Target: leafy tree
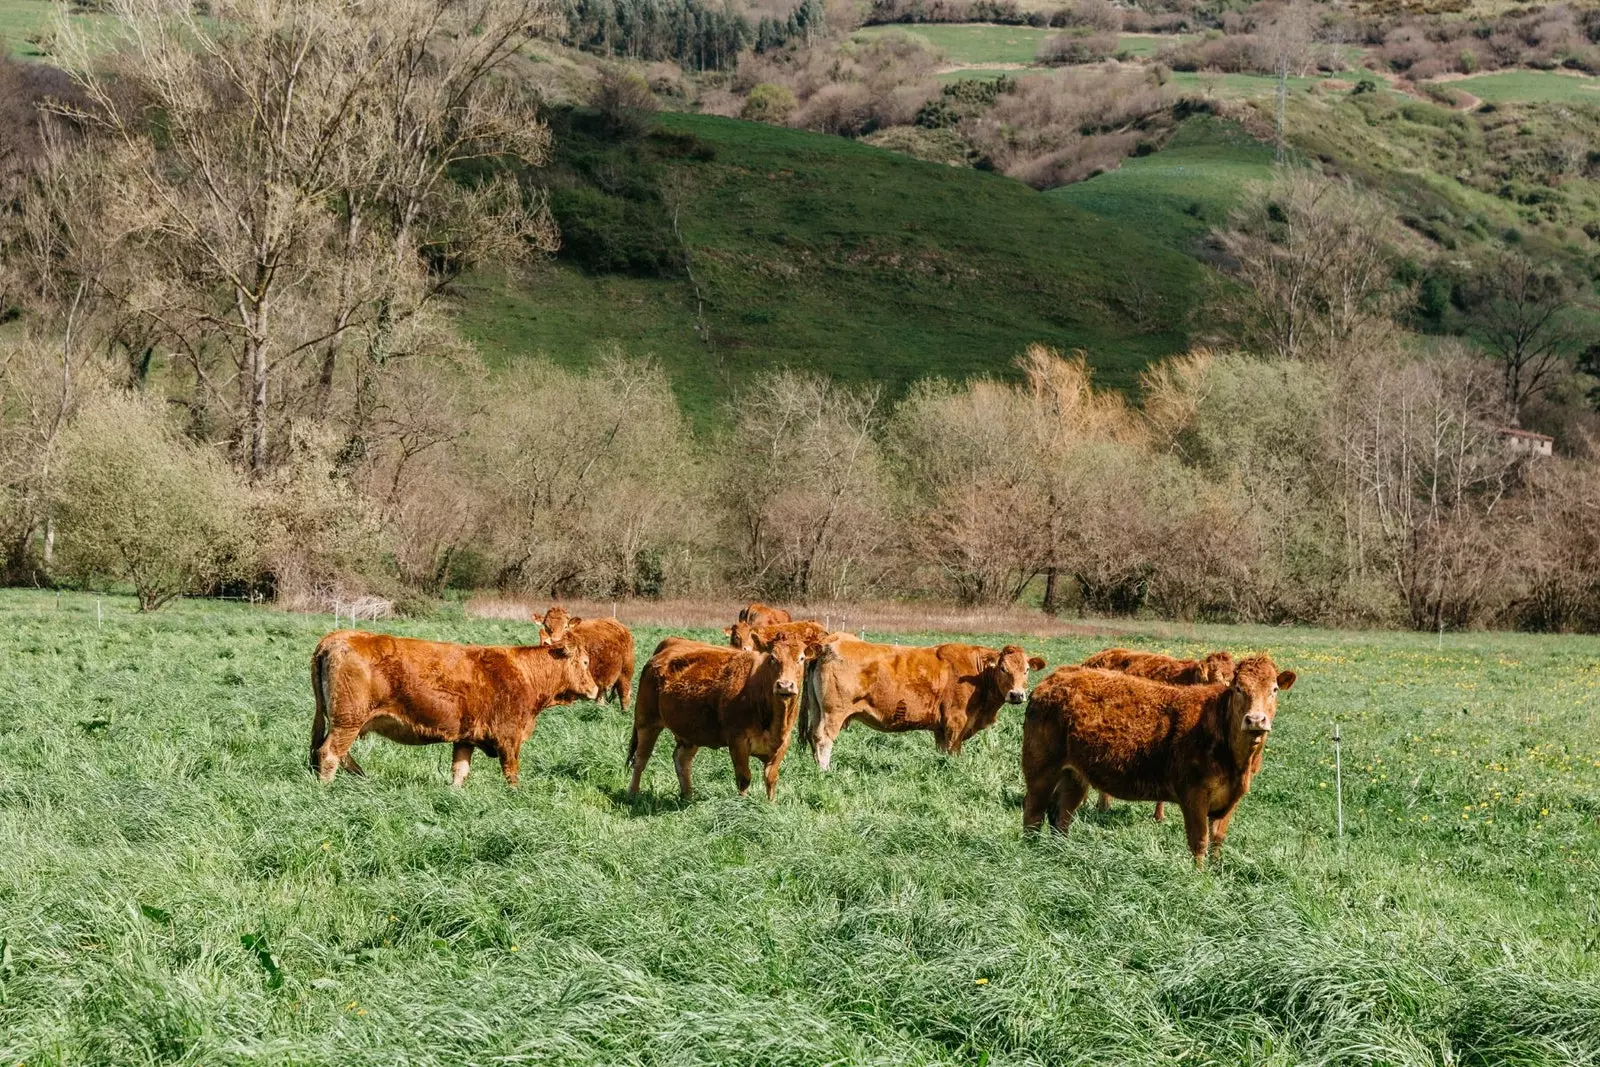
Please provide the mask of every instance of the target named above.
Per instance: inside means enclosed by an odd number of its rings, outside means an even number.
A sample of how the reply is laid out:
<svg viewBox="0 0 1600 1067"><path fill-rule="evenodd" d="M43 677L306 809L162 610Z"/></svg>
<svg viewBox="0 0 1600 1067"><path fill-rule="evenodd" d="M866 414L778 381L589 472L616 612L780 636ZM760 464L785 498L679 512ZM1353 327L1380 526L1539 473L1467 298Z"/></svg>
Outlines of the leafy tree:
<svg viewBox="0 0 1600 1067"><path fill-rule="evenodd" d="M249 493L218 452L187 440L165 421L156 405L136 395L108 395L86 403L57 441L57 470L52 489L64 572L84 581L107 579L132 583L141 611L154 611L180 595L202 592L220 582L247 576L250 564Z"/></svg>

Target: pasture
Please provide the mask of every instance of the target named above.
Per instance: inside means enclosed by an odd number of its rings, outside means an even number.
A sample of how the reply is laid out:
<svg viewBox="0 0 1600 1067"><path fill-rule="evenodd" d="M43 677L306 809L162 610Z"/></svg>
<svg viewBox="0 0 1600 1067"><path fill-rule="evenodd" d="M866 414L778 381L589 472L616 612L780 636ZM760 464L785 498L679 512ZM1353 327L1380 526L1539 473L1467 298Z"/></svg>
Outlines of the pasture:
<svg viewBox="0 0 1600 1067"><path fill-rule="evenodd" d="M1210 116L1197 116L1186 121L1163 149L1150 155L1126 159L1118 168L1074 184L1047 191L1044 196L1126 224L1142 226L1145 233L1181 250L1192 251L1211 229L1224 225L1250 182L1270 182L1274 148L1253 138L1236 124Z"/></svg>
<svg viewBox="0 0 1600 1067"><path fill-rule="evenodd" d="M1487 103L1500 104L1521 102L1600 105L1600 78L1572 74L1527 70L1516 70L1439 83L1448 88L1464 91Z"/></svg>
<svg viewBox="0 0 1600 1067"><path fill-rule="evenodd" d="M1055 665L1117 642L1175 651L1267 648L1301 679L1283 701L1263 770L1219 862L1195 872L1177 818L1154 824L1147 804L1082 815L1069 838L1020 839L1019 708L948 760L924 736L845 731L826 777L798 745L784 766L776 804L736 798L725 753L701 753L695 801L680 805L659 755L637 803L622 798L628 722L612 704L551 708L524 751L521 790L509 791L486 760L459 793L447 788L448 747L406 748L375 738L356 746L369 777L318 785L305 770L311 711L307 657L331 619L191 601L150 618L111 598L101 627L91 597L12 591L0 595L5 713L0 719L0 1062L29 1064L281 1063L982 1064L1576 1064L1600 1062L1600 639L1487 634L1433 636L1128 624L1131 634L1021 641ZM448 617L374 626L438 639L531 641L532 624ZM1331 728L1342 727L1346 837L1336 839ZM662 634L638 631L643 654Z"/></svg>
<svg viewBox="0 0 1600 1067"><path fill-rule="evenodd" d="M852 34L852 40L866 41L887 33L903 33L922 40L944 53L950 63L979 66L999 64L1031 65L1039 45L1047 38L1060 31L1034 27L990 24L917 24L913 25L885 25L865 27Z"/></svg>

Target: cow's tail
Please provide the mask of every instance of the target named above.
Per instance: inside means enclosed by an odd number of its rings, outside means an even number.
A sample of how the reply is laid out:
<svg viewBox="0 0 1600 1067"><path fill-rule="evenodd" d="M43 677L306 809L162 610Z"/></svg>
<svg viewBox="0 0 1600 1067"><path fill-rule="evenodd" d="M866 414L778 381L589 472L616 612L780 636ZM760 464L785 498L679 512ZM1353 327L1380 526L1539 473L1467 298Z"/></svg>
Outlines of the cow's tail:
<svg viewBox="0 0 1600 1067"><path fill-rule="evenodd" d="M814 751L824 715L822 692L823 685L822 664L829 654L829 646L824 646L823 651L813 659L807 662L804 673L802 693L802 719L801 736L804 746Z"/></svg>
<svg viewBox="0 0 1600 1067"><path fill-rule="evenodd" d="M314 696L315 708L310 747L309 766L314 775L320 772L320 751L327 737L327 727L331 701L332 668L330 650L320 643L313 655L311 663L311 679Z"/></svg>
<svg viewBox="0 0 1600 1067"><path fill-rule="evenodd" d="M636 724L631 732L629 745L625 763L625 767L629 769L633 768L638 748L639 732Z"/></svg>
<svg viewBox="0 0 1600 1067"><path fill-rule="evenodd" d="M309 761L312 774L320 774L320 752L327 738L329 730L328 723L333 713L334 677L337 666L334 647L325 643L318 646L312 657L311 674L315 705ZM349 773L364 777L365 771L347 751L340 758L340 766Z"/></svg>

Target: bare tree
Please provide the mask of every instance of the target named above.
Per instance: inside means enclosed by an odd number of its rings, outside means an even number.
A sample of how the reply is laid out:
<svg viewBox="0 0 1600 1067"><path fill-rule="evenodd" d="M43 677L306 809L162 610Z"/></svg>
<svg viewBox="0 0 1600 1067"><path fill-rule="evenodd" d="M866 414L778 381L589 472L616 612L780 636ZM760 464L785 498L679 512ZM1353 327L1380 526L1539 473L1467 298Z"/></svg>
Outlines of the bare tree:
<svg viewBox="0 0 1600 1067"><path fill-rule="evenodd" d="M1503 576L1506 561L1497 524L1520 461L1499 442L1494 430L1498 403L1497 386L1468 360L1459 354L1387 369L1373 378L1360 414L1365 445L1360 461L1361 488L1371 500L1392 586L1405 606L1409 623L1420 630L1465 626L1475 620Z"/></svg>
<svg viewBox="0 0 1600 1067"><path fill-rule="evenodd" d="M1573 287L1558 270L1541 267L1525 254L1514 252L1502 255L1479 273L1477 283L1472 287L1469 319L1501 367L1506 415L1515 426L1524 404L1545 392L1564 368L1577 358L1588 337L1568 311Z"/></svg>
<svg viewBox="0 0 1600 1067"><path fill-rule="evenodd" d="M1395 284L1387 237L1391 225L1386 210L1374 199L1343 180L1329 179L1300 168L1281 171L1270 185L1254 187L1218 242L1233 261L1234 282L1221 295L1247 346L1284 358L1331 358L1370 342L1390 329L1390 317L1405 304L1407 293Z"/></svg>
<svg viewBox="0 0 1600 1067"><path fill-rule="evenodd" d="M298 383L279 379L311 357L321 357L313 379L326 393L340 344L360 329L358 352L378 366L390 355L394 331L466 263L553 247L553 231L539 199L527 197L500 164L541 164L549 139L532 100L503 86L495 75L548 16L548 0L364 0L335 6L280 0L221 0L203 18L188 0L105 0L111 28L89 33L67 19L61 29L63 52L85 99L69 112L98 134L93 150L108 189L104 229L121 240L117 250L152 284L136 305L175 337L206 336L235 360L239 458L256 477L267 468L273 389L289 404ZM487 167L485 181L462 184L454 173L469 163Z"/></svg>
<svg viewBox="0 0 1600 1067"><path fill-rule="evenodd" d="M740 393L734 404L735 428L720 450L724 464L720 486L737 542L736 580L752 591L792 597L836 597L872 584L885 568L876 557L884 545L889 506L887 480L876 438L879 403L878 390L850 390L819 375L787 371L766 374Z"/></svg>

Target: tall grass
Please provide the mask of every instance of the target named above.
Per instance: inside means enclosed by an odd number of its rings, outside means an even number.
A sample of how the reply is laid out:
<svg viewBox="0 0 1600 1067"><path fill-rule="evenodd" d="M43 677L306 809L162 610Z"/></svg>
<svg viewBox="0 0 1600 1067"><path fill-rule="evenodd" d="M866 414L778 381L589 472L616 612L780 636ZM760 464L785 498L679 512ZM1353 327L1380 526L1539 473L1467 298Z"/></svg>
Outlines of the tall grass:
<svg viewBox="0 0 1600 1067"><path fill-rule="evenodd" d="M304 770L310 715L306 657L328 619L190 603L147 618L115 599L99 628L91 598L12 592L0 596L0 1062L35 1064L275 1063L988 1064L1572 1064L1600 1059L1600 975L1596 971L1599 640L1482 635L1435 637L1199 628L1187 640L1145 639L1169 650L1267 647L1302 679L1284 700L1266 764L1217 865L1193 871L1176 821L1156 825L1143 805L1083 816L1068 839L1020 840L1019 714L1008 713L957 760L939 757L928 738L846 731L828 777L797 751L785 765L777 804L735 799L727 760L708 752L695 801L680 805L659 759L637 803L622 798L626 721L612 705L552 708L528 745L519 792L484 765L460 793L447 788L448 749L360 743L369 778L317 785ZM500 642L532 639L531 624L464 617L382 625L417 635ZM1347 836L1334 840L1329 726L1342 719ZM1085 635L1029 643L1056 664L1106 643Z"/></svg>

